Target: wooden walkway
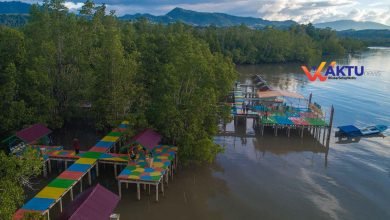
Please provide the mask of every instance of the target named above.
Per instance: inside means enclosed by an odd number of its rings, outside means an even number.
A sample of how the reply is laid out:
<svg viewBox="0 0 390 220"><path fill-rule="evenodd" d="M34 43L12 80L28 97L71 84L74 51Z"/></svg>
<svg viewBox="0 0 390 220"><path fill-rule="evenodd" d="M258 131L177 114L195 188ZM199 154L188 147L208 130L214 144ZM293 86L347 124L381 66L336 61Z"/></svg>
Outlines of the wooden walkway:
<svg viewBox="0 0 390 220"><path fill-rule="evenodd" d="M302 139L305 130L320 142L327 146L329 145L330 136L333 120L334 109L332 105L329 122L326 122L321 109L318 109L316 105L311 104L311 100L312 96L310 96L309 103L307 107L307 112L297 108L292 111L288 111L282 112L269 109L263 106L255 106L254 102L259 101L260 103L261 97L253 97L254 92L243 92L241 87L250 88L254 89L254 85L243 84L245 85L236 84L236 86L231 93L234 101L232 104L232 110L231 112L234 118L234 124L237 125L239 121L244 121L246 126L247 119L253 119L253 128L263 136L265 129L273 129L276 137L281 130L285 130L288 137L290 137L291 129L298 130L298 131ZM244 107L243 103L252 103L249 110L244 111L243 107Z"/></svg>
<svg viewBox="0 0 390 220"><path fill-rule="evenodd" d="M65 156L61 158L58 154L52 157L53 160L75 160L75 162L45 187L34 197L21 207L14 215L14 219L22 219L25 212L38 212L43 215L47 215L47 219L50 220L50 209L59 202L60 206L61 213L63 208L62 199L67 193L70 193L71 200L73 200L73 189L79 182L80 188L80 193L83 189L82 180L87 174L89 185L91 185L91 170L95 168L96 170L96 174L99 175L98 159L107 154L103 152L108 152L117 145L121 145L123 141L123 133L128 126L129 122L124 120L120 125L97 143L89 151L81 153L78 155L71 158Z"/></svg>

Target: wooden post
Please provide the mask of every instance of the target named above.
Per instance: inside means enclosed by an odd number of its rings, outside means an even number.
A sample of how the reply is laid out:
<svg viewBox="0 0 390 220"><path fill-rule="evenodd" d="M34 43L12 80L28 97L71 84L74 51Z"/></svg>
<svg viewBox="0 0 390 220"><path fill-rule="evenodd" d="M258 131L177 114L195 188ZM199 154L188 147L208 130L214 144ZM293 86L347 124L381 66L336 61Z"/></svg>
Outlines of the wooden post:
<svg viewBox="0 0 390 220"><path fill-rule="evenodd" d="M83 181L81 177L80 182L80 193L81 193L83 189L82 190L83 186L83 182L81 181Z"/></svg>
<svg viewBox="0 0 390 220"><path fill-rule="evenodd" d="M117 175L117 164L114 163L114 172L116 178Z"/></svg>
<svg viewBox="0 0 390 220"><path fill-rule="evenodd" d="M330 120L328 130L327 140L326 147L329 148L329 145L331 132L333 121L334 113L334 109L333 104L331 108Z"/></svg>
<svg viewBox="0 0 390 220"><path fill-rule="evenodd" d="M322 127L319 127L318 130L318 141L321 142L321 133L322 129L321 131Z"/></svg>
<svg viewBox="0 0 390 220"><path fill-rule="evenodd" d="M118 187L119 197L120 199L122 194L121 193L121 181L118 180Z"/></svg>
<svg viewBox="0 0 390 220"><path fill-rule="evenodd" d="M71 201L72 199L72 202L74 198L73 193L73 185L70 190Z"/></svg>
<svg viewBox="0 0 390 220"><path fill-rule="evenodd" d="M301 138L303 138L304 132L304 126L302 126L301 129Z"/></svg>
<svg viewBox="0 0 390 220"><path fill-rule="evenodd" d="M288 129L288 137L290 137L290 127L286 128Z"/></svg>
<svg viewBox="0 0 390 220"><path fill-rule="evenodd" d="M46 179L47 176L47 170L46 161L44 161L43 166L43 174Z"/></svg>
<svg viewBox="0 0 390 220"><path fill-rule="evenodd" d="M97 161L96 166L96 175L98 178L99 174L99 164Z"/></svg>
<svg viewBox="0 0 390 220"><path fill-rule="evenodd" d="M52 171L51 165L51 161L49 158L48 163L48 170L50 174Z"/></svg>
<svg viewBox="0 0 390 220"><path fill-rule="evenodd" d="M59 201L60 203L60 212L62 213L63 210L62 199L61 197Z"/></svg>
<svg viewBox="0 0 390 220"><path fill-rule="evenodd" d="M261 131L262 137L264 134L264 130L265 128L263 123L262 126Z"/></svg>
<svg viewBox="0 0 390 220"><path fill-rule="evenodd" d="M322 144L325 144L325 139L326 131L326 127L323 127L323 137Z"/></svg>
<svg viewBox="0 0 390 220"><path fill-rule="evenodd" d="M162 179L161 183L162 185L161 187L162 191L164 197L165 196L164 189L164 181Z"/></svg>
<svg viewBox="0 0 390 220"><path fill-rule="evenodd" d="M140 200L140 185L141 184L137 183L137 199Z"/></svg>
<svg viewBox="0 0 390 220"><path fill-rule="evenodd" d="M91 185L91 170L89 170L88 173L88 177L89 185Z"/></svg>
<svg viewBox="0 0 390 220"><path fill-rule="evenodd" d="M158 184L159 185L157 182L156 187L156 202L158 202L159 186L158 188Z"/></svg>

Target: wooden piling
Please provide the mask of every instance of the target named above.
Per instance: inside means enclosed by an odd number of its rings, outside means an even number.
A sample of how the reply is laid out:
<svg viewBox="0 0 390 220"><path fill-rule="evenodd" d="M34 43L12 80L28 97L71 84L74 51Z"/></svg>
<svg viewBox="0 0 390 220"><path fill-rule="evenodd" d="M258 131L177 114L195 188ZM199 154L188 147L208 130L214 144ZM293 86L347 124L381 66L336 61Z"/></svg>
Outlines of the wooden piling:
<svg viewBox="0 0 390 220"><path fill-rule="evenodd" d="M326 147L329 148L329 144L330 140L331 131L333 123L334 112L334 108L332 104L331 111L329 125L328 129L327 142Z"/></svg>

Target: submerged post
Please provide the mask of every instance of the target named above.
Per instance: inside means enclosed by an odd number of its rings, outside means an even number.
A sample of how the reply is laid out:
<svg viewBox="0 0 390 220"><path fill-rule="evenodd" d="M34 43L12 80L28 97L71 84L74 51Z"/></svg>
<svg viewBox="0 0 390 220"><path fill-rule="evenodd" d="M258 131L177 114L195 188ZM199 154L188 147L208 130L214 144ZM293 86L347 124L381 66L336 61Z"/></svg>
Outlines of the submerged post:
<svg viewBox="0 0 390 220"><path fill-rule="evenodd" d="M312 93L310 93L309 98L309 106L311 104L312 98Z"/></svg>
<svg viewBox="0 0 390 220"><path fill-rule="evenodd" d="M331 132L333 122L334 110L333 104L331 108L330 119L328 129L327 142L326 147L329 148L329 144Z"/></svg>

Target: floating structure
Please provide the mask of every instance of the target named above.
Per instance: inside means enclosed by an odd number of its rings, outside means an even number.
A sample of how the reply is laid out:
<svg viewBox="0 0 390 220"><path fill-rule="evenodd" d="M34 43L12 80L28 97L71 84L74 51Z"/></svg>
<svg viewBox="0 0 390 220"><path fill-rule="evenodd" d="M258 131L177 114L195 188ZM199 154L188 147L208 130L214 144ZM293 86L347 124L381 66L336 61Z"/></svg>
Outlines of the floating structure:
<svg viewBox="0 0 390 220"><path fill-rule="evenodd" d="M21 207L14 215L14 219L22 219L25 212L38 212L50 219L50 209L59 202L61 213L63 208L62 199L68 192L72 201L74 197L74 186L79 185L81 194L83 187L83 177L88 176L89 185L91 185L91 173L92 169L96 169L96 175L99 176L99 164L112 164L118 181L119 193L119 197L121 197L121 184L126 183L127 187L129 183L137 183L137 198L140 199L140 184L149 185L149 193L151 184L156 187L156 201L158 201L159 185L161 185L161 189L164 194L164 182L168 184L169 175L173 178L173 173L177 166L177 147L163 145L151 146L159 143L161 139L161 135L151 130L146 130L139 135L135 136L129 143L133 143L144 144L150 149L153 154L153 166L149 167L144 156L129 163L129 156L125 154L111 153L112 150L116 151L117 147L119 148L126 143L124 133L128 126L128 122L124 121L116 128L94 145L89 151L81 152L76 155L74 151L64 150L61 148L54 148L46 153L48 160L64 161L66 170L61 173L57 178L52 181L45 187L33 198ZM125 167L118 176L118 167ZM67 162L74 163L67 167ZM36 145L37 149L43 146ZM151 141L147 137L154 139Z"/></svg>
<svg viewBox="0 0 390 220"><path fill-rule="evenodd" d="M290 137L291 130L297 131L302 138L306 130L321 143L321 141L325 144L325 138L327 147L329 143L333 119L334 110L332 105L329 115L319 103L312 103L312 95L311 93L309 99L305 99L301 94L293 92L273 89L267 85L268 89L260 90L258 86L237 83L232 93L233 100L232 107L232 113L234 117L234 122L237 126L238 121L242 121L246 124L248 118L253 119L253 128L263 136L265 128L272 128L276 137L281 129ZM262 86L266 82L258 76L254 76L251 80L262 82ZM252 96L256 93L256 97Z"/></svg>

